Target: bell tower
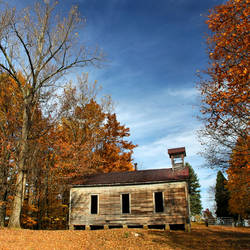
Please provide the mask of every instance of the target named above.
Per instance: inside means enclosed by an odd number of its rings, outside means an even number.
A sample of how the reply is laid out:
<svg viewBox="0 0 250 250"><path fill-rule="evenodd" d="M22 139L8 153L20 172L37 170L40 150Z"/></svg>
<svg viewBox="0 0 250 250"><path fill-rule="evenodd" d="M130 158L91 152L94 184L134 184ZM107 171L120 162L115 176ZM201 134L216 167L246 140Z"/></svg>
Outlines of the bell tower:
<svg viewBox="0 0 250 250"><path fill-rule="evenodd" d="M178 147L180 148L176 148L168 149L168 153L171 160L172 168L172 170L175 170L180 169L184 167L184 158L186 155L185 147Z"/></svg>

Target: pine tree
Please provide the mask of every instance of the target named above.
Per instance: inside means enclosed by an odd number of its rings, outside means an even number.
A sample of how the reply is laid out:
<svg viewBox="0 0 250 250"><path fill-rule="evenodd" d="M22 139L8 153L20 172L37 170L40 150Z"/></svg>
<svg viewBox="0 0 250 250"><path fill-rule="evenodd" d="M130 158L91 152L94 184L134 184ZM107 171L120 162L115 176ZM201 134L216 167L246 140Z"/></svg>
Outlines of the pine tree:
<svg viewBox="0 0 250 250"><path fill-rule="evenodd" d="M201 214L202 209L200 191L200 186L199 181L197 175L194 170L189 163L184 164L189 168L189 178L188 182L190 198L190 205L191 215L194 215Z"/></svg>
<svg viewBox="0 0 250 250"><path fill-rule="evenodd" d="M228 206L229 197L229 193L226 187L227 181L221 171L218 171L216 181L215 193L216 209L216 213L217 217L226 217L230 216Z"/></svg>

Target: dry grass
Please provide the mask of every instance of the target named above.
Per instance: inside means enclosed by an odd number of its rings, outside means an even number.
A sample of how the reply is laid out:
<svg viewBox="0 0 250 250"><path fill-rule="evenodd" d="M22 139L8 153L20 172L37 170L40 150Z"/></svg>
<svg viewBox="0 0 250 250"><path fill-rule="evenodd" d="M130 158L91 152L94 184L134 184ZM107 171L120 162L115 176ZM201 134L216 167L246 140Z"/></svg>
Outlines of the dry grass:
<svg viewBox="0 0 250 250"><path fill-rule="evenodd" d="M215 249L249 249L250 243L250 228L236 228L216 226L211 226L207 228L203 226L194 226L191 233L187 233L182 231L172 231L135 229L116 229L89 231L47 231L43 230L39 231L29 230L14 230L4 229L0 230L0 249L16 250L21 249L30 250L37 249L48 250L58 249L62 250L71 249L131 249L131 250L138 249Z"/></svg>

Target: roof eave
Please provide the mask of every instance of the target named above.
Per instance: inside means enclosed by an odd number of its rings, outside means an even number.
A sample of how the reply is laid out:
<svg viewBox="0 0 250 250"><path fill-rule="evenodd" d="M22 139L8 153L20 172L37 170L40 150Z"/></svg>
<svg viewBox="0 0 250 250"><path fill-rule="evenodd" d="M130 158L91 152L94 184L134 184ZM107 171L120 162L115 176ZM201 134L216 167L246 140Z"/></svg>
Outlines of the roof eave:
<svg viewBox="0 0 250 250"><path fill-rule="evenodd" d="M87 187L96 187L113 186L121 186L136 185L153 184L167 183L176 182L181 182L185 181L186 182L188 181L188 177L185 178L176 180L171 180L157 181L141 182L125 183L119 183L103 184L77 184L72 186L72 188Z"/></svg>

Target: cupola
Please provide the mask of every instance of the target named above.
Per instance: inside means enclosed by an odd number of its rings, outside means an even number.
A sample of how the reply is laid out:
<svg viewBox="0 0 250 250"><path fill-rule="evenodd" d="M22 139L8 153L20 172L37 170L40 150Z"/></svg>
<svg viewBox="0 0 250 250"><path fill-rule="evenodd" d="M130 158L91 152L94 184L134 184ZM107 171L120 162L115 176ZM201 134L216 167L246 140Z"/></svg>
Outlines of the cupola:
<svg viewBox="0 0 250 250"><path fill-rule="evenodd" d="M178 147L180 148L176 148L168 149L168 153L171 160L172 168L174 170L176 170L184 167L184 158L186 155L185 147Z"/></svg>

